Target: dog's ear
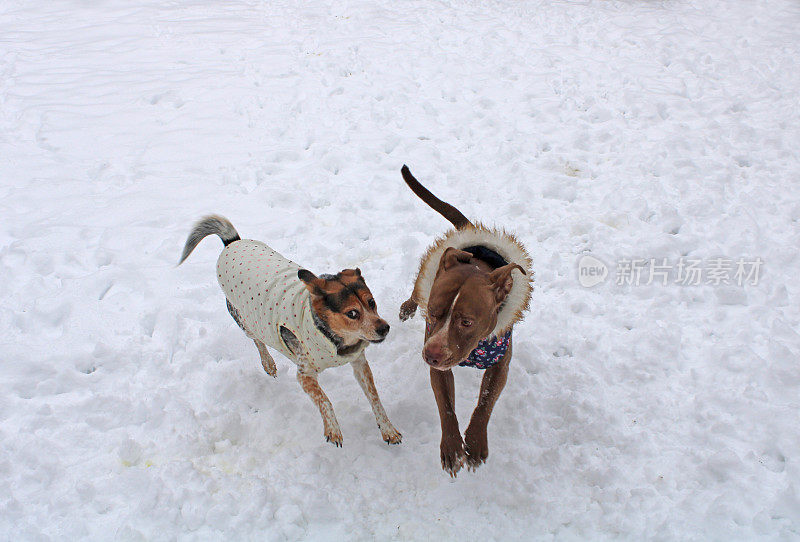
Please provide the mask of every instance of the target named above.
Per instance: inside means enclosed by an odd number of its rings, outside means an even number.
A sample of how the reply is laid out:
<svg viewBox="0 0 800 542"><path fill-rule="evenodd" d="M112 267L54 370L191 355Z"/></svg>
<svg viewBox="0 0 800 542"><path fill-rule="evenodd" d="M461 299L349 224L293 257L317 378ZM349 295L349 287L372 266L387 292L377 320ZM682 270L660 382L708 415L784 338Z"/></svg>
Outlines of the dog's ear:
<svg viewBox="0 0 800 542"><path fill-rule="evenodd" d="M362 278L362 276L360 268L356 268L354 269L345 269L343 270L339 273L341 276L348 277Z"/></svg>
<svg viewBox="0 0 800 542"><path fill-rule="evenodd" d="M299 269L297 273L298 278L305 283L307 289L314 295L320 296L324 294L324 289L326 284L326 280L318 277L311 272L305 269Z"/></svg>
<svg viewBox="0 0 800 542"><path fill-rule="evenodd" d="M469 263L472 257L472 254L449 246L444 252L441 258L440 263L439 270L447 270L460 263Z"/></svg>
<svg viewBox="0 0 800 542"><path fill-rule="evenodd" d="M512 289L513 283L512 271L517 269L525 275L524 269L519 264L511 263L496 269L489 274L489 278L495 297L497 304L502 303Z"/></svg>

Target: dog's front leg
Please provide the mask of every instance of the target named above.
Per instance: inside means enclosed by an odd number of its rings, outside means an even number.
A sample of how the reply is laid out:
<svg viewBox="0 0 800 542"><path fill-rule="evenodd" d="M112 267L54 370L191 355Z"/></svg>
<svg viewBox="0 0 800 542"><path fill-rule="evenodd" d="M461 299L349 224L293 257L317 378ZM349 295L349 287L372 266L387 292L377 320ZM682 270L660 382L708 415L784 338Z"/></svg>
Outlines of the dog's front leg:
<svg viewBox="0 0 800 542"><path fill-rule="evenodd" d="M409 297L401 306L399 313L399 319L404 322L415 315L418 305L416 301L414 301L413 297Z"/></svg>
<svg viewBox="0 0 800 542"><path fill-rule="evenodd" d="M303 389L318 408L322 417L324 428L324 435L327 440L338 447L342 446L343 437L331 403L328 398L319 385L316 373L298 371L297 379Z"/></svg>
<svg viewBox="0 0 800 542"><path fill-rule="evenodd" d="M443 469L449 473L454 478L463 465L464 461L464 446L458 425L458 421L455 412L455 393L454 378L451 370L443 371L431 368L430 373L431 383L439 411L442 434L440 445L440 455Z"/></svg>
<svg viewBox="0 0 800 542"><path fill-rule="evenodd" d="M468 468L473 471L487 460L488 454L488 444L487 427L494 406L506 383L511 357L511 344L503 357L495 366L486 369L481 384L479 400L464 435L466 458Z"/></svg>
<svg viewBox="0 0 800 542"><path fill-rule="evenodd" d="M375 386L372 373L364 354L363 353L351 363L354 374L364 393L369 401L374 414L383 439L389 444L398 444L402 441L402 436L394 427L388 418L380 400Z"/></svg>

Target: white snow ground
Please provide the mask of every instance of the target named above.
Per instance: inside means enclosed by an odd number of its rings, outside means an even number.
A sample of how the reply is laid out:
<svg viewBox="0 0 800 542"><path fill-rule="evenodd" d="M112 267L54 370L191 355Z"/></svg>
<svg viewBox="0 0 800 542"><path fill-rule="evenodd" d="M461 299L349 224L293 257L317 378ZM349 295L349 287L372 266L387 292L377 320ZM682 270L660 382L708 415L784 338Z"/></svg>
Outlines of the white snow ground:
<svg viewBox="0 0 800 542"><path fill-rule="evenodd" d="M754 539L800 539L800 372L798 225L800 218L800 5L796 1L636 0L435 2L77 1L29 2L6 0L0 6L0 180L0 538L8 540L273 540ZM420 353L422 320L399 324L396 311L409 292L420 253L448 225L407 191L398 173L403 162L436 193L472 217L513 230L530 249L537 273L532 311L516 330L511 376L491 421L489 463L452 481L439 467L437 414ZM367 350L385 407L405 439L397 448L383 444L367 404L348 368L328 371L320 379L333 402L346 439L341 450L323 442L320 416L294 380L293 364L278 356L278 381L263 373L256 350L228 316L213 270L222 243L209 238L182 267L174 267L192 222L209 211L228 215L243 236L261 239L318 273L359 264L393 330L385 344ZM612 265L617 258L763 258L763 276L756 286L615 286L613 275L591 290L577 284L576 260L589 251ZM457 371L458 410L463 427L475 402L481 372Z"/></svg>

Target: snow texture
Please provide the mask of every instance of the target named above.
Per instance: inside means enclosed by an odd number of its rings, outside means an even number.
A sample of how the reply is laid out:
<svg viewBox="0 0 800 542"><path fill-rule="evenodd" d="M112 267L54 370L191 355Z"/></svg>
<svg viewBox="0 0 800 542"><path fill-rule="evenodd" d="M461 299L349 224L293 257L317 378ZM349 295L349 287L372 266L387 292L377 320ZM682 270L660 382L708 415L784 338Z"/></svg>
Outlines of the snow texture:
<svg viewBox="0 0 800 542"><path fill-rule="evenodd" d="M5 0L0 6L0 537L7 540L527 540L532 539L787 540L800 538L800 349L798 292L800 231L800 4L793 0L408 1L274 2L239 0L32 2ZM448 225L409 192L398 173L403 163L439 196L473 218L514 231L532 255L536 277L531 312L516 329L510 379L489 423L489 463L452 481L438 465L439 421L421 353L423 321L398 322L397 309L410 292L419 256ZM193 222L212 211L229 217L243 237L262 240L317 274L359 265L392 330L385 343L367 349L382 403L404 437L401 446L386 446L349 368L331 369L320 377L345 433L342 450L324 442L319 414L294 380L294 365L279 355L277 381L262 371L257 351L228 315L213 267L222 243L209 237L181 267L174 266ZM620 258L763 258L763 275L757 285L616 285L613 275L590 290L577 283L576 261L590 252L610 265ZM457 369L457 410L463 429L476 399L481 371Z"/></svg>

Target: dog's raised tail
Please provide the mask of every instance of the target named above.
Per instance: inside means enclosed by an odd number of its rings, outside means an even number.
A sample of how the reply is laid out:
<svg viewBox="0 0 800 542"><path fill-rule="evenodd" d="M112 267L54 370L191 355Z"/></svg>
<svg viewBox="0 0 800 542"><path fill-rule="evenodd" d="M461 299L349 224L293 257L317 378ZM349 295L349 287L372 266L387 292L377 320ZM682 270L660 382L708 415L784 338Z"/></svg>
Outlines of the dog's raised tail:
<svg viewBox="0 0 800 542"><path fill-rule="evenodd" d="M414 193L428 205L454 225L457 229L461 229L465 227L472 226L471 222L457 209L451 205L439 199L423 186L417 180L411 173L408 166L404 165L401 169L401 173L405 182Z"/></svg>
<svg viewBox="0 0 800 542"><path fill-rule="evenodd" d="M217 215L210 215L203 218L196 223L186 241L178 266L187 258L202 239L209 235L214 234L218 235L226 246L241 239L238 233L230 221L224 217Z"/></svg>

